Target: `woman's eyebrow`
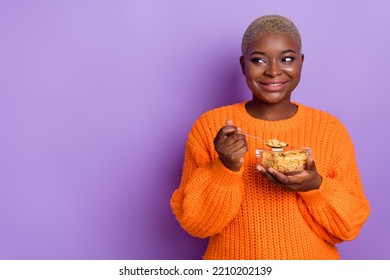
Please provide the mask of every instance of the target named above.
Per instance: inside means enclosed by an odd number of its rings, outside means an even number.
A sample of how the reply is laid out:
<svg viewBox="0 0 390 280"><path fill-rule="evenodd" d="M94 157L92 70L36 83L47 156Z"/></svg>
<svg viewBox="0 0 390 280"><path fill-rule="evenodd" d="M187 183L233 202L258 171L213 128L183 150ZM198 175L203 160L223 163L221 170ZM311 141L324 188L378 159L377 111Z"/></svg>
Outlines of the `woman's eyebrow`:
<svg viewBox="0 0 390 280"><path fill-rule="evenodd" d="M289 49L281 52L283 54L291 52L295 54L296 54L296 50L295 52L293 49Z"/></svg>
<svg viewBox="0 0 390 280"><path fill-rule="evenodd" d="M257 54L260 55L264 55L264 56L268 54L266 52L256 51L255 51L250 54L251 55ZM281 54L289 53L291 52L295 54L297 54L295 53L297 52L292 49L289 49L282 51Z"/></svg>
<svg viewBox="0 0 390 280"><path fill-rule="evenodd" d="M255 51L250 54L251 55L257 54L262 55L266 55L266 53L265 52Z"/></svg>

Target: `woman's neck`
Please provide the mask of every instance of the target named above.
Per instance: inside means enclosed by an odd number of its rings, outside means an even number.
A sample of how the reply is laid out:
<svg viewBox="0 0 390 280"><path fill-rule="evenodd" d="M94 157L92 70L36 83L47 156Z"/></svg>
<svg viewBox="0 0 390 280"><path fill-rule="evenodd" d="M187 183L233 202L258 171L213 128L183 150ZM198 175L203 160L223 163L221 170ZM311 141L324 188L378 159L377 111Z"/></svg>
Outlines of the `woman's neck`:
<svg viewBox="0 0 390 280"><path fill-rule="evenodd" d="M260 119L272 121L288 119L295 115L298 109L298 107L289 101L272 104L264 103L258 100L254 99L247 103L245 107L248 114L255 118Z"/></svg>

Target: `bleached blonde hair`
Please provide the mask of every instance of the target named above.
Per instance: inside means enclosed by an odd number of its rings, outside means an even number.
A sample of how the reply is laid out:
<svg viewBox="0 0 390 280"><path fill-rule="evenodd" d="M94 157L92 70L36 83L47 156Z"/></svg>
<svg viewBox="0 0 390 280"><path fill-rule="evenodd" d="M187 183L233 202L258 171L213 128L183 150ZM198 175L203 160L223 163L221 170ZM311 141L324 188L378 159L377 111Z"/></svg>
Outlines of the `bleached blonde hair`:
<svg viewBox="0 0 390 280"><path fill-rule="evenodd" d="M298 46L300 51L302 50L302 42L301 37L299 31L293 22L289 19L285 17L278 15L266 15L258 18L253 21L248 27L243 35L241 47L242 53L244 55L246 51L249 44L262 35L267 32L276 32L288 35L296 42Z"/></svg>

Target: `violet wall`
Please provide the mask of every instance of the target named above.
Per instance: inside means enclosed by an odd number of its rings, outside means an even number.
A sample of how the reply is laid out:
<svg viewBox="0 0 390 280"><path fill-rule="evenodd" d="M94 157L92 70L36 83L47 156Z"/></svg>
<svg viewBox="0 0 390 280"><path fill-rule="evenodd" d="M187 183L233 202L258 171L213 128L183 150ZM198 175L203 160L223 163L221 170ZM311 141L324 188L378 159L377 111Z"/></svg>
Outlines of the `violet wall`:
<svg viewBox="0 0 390 280"><path fill-rule="evenodd" d="M390 231L389 218L390 210L389 149L376 145L389 141L390 97L389 83L390 5L386 0L358 1L262 1L258 0L228 1L172 1L89 0L73 1L1 1L0 6L0 259L200 259L207 241L193 238L182 230L171 213L169 199L180 180L186 136L195 119L207 109L251 98L241 74L238 61L241 37L248 24L258 16L271 13L281 14L291 18L302 32L305 61L301 83L294 94L293 100L331 112L344 122L353 138L366 194L371 203L372 213L357 239L339 246L343 259L390 259Z"/></svg>

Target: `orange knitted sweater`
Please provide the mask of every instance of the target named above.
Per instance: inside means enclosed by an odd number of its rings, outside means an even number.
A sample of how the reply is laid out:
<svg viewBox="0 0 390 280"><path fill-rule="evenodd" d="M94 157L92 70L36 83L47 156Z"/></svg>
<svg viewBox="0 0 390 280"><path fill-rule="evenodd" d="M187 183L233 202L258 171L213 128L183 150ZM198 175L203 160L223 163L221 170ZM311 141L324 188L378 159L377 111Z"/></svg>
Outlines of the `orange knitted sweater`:
<svg viewBox="0 0 390 280"><path fill-rule="evenodd" d="M215 109L204 113L195 123L188 137L186 148L183 171L180 187L175 191L171 199L171 206L178 221L189 234L201 238L209 238L208 246L203 259L340 259L335 243L354 239L358 234L370 211L368 202L365 198L355 158L353 145L346 129L336 118L325 112L295 103L298 107L298 111L292 118L278 121L266 121L253 118L247 113L244 102ZM227 119L232 119L235 126L240 127L243 132L266 139L276 138L295 146L311 147L317 169L323 180L319 189L306 192L288 192L264 179L255 168L256 162L255 149L263 146L256 139L248 138L248 151L244 157L244 164L239 172L234 172L226 168L219 159L213 144L214 138Z"/></svg>

